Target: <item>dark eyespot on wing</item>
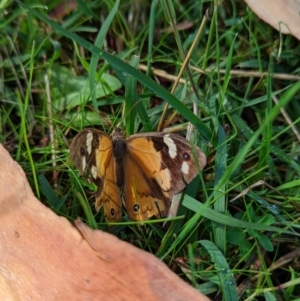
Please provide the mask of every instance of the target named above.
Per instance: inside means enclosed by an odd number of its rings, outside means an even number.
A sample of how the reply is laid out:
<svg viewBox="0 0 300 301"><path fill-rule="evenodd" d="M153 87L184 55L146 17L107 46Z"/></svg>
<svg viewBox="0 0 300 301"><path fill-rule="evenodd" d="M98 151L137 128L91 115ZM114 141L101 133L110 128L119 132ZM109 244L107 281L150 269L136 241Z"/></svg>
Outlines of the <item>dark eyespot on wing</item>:
<svg viewBox="0 0 300 301"><path fill-rule="evenodd" d="M188 153L184 152L182 156L184 161L189 161L190 159L190 155Z"/></svg>
<svg viewBox="0 0 300 301"><path fill-rule="evenodd" d="M135 203L133 207L134 212L138 212L140 209L140 204L139 203Z"/></svg>
<svg viewBox="0 0 300 301"><path fill-rule="evenodd" d="M110 212L112 217L116 216L115 215L115 211L114 208L111 208Z"/></svg>

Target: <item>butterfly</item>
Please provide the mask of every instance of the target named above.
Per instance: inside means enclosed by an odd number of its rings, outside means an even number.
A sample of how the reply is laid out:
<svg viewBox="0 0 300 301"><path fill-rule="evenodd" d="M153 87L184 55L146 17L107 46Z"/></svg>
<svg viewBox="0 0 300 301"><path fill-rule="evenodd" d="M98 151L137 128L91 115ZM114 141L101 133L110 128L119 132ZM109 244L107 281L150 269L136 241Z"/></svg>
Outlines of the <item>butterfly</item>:
<svg viewBox="0 0 300 301"><path fill-rule="evenodd" d="M167 214L172 197L183 190L198 174L206 165L206 156L197 146L191 146L189 141L179 135L159 132L143 133L132 135L125 139L120 132L115 132L111 137L99 129L87 128L78 133L73 139L70 146L70 157L81 174L89 175L98 188L95 194L95 207L97 211L103 206L105 218L107 222L119 221L122 217L122 208L123 200L129 219L136 221L143 221L153 217L163 217Z"/></svg>

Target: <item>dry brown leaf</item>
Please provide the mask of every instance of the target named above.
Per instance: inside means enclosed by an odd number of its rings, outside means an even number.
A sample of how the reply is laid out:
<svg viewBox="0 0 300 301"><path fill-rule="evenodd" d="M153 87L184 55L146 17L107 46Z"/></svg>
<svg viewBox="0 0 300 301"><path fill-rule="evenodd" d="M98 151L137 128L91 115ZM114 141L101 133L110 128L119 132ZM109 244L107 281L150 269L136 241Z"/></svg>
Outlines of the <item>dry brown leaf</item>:
<svg viewBox="0 0 300 301"><path fill-rule="evenodd" d="M52 19L55 20L60 20L62 19L72 11L76 9L77 8L77 4L75 0L64 0L52 9L48 16Z"/></svg>
<svg viewBox="0 0 300 301"><path fill-rule="evenodd" d="M297 0L244 0L248 5L255 13L260 18L269 24L277 30L285 34L291 34L300 40L300 17L299 13L300 11L300 2Z"/></svg>
<svg viewBox="0 0 300 301"><path fill-rule="evenodd" d="M70 300L77 301L91 300L192 300L206 301L210 300L195 290L176 275L154 256L99 230L92 230L78 220L75 227L70 224L67 219L56 215L36 199L31 190L23 171L17 163L13 161L0 143L0 255L0 300L12 301L21 300Z"/></svg>

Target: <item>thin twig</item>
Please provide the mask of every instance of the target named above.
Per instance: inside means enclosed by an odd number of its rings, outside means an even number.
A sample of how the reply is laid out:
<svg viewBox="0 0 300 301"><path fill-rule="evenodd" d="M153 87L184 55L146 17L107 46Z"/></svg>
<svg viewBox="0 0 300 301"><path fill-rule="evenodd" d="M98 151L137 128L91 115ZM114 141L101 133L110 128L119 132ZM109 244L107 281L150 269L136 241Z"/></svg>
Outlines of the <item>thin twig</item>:
<svg viewBox="0 0 300 301"><path fill-rule="evenodd" d="M44 77L47 102L47 108L49 119L49 137L51 149L51 158L53 169L53 187L56 189L58 186L57 179L56 162L56 152L57 144L55 139L54 138L54 127L52 115L52 105L50 89L49 76L47 72Z"/></svg>
<svg viewBox="0 0 300 301"><path fill-rule="evenodd" d="M290 126L294 134L298 140L299 142L300 140L300 134L298 130L294 124L293 126L293 123L291 119L284 108L283 107L280 109L281 113L289 126ZM276 96L273 96L272 98L275 104L278 104L278 100Z"/></svg>
<svg viewBox="0 0 300 301"><path fill-rule="evenodd" d="M239 77L267 77L268 73L266 72L262 73L258 71L238 70L231 70L230 73L231 75ZM161 69L153 68L151 68L153 74L162 78L175 82L177 76L172 75ZM296 75L287 74L281 73L273 73L272 76L273 79L289 80L296 81L300 81L300 76ZM196 67L191 66L191 70L192 69L202 74L205 74L213 72L215 70L212 68L208 68L204 70L201 69ZM140 64L139 69L143 71L146 71L147 69L146 65ZM223 69L221 69L217 71L221 74L225 74L227 70ZM184 84L186 83L186 80L181 78L179 82L179 83Z"/></svg>

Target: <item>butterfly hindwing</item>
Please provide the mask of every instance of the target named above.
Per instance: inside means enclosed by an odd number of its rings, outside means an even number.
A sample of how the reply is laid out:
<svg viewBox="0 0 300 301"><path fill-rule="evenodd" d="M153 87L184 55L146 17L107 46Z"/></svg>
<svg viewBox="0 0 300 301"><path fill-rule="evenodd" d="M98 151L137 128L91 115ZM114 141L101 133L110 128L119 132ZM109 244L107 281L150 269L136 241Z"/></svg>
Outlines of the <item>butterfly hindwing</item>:
<svg viewBox="0 0 300 301"><path fill-rule="evenodd" d="M167 191L163 191L154 175L150 174L151 170L143 164L147 163L152 164L148 161L139 162L137 157L135 157L136 153L132 153L129 151L124 159L124 169L126 172L126 176L124 179L124 184L123 188L125 205L127 213L130 219L142 221L150 218L153 216L160 217L166 215L170 199ZM145 160L152 156L148 156L143 153Z"/></svg>
<svg viewBox="0 0 300 301"><path fill-rule="evenodd" d="M74 164L81 174L90 174L93 181L97 186L96 200L95 205L97 212L103 205L105 217L107 221L117 221L121 219L122 215L122 205L120 193L120 190L117 184L117 172L116 161L113 152L112 138L100 130L94 129L85 129L75 136L70 146L70 156L74 163Z"/></svg>

